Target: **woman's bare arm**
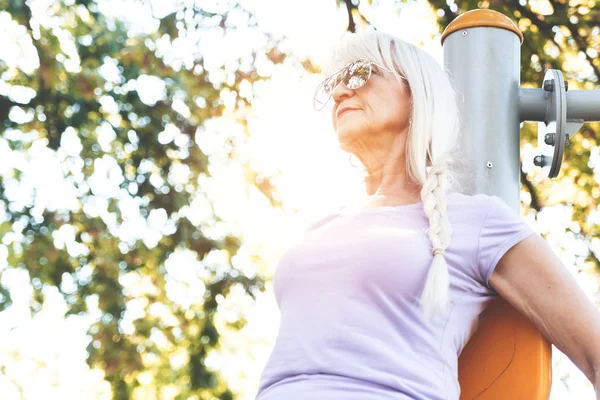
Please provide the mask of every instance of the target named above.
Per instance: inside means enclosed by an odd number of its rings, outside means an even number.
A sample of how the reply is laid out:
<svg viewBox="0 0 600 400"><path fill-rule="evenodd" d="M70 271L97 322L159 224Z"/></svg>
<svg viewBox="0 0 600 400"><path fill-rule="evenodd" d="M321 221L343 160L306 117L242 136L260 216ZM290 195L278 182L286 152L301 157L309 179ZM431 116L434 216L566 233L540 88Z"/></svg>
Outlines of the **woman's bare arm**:
<svg viewBox="0 0 600 400"><path fill-rule="evenodd" d="M600 313L587 297L572 275L564 266L543 238L536 233L521 241L504 254L489 280L491 286L516 309L529 318L541 333L554 345L570 358L575 365L582 371L595 387L597 399L600 400Z"/></svg>

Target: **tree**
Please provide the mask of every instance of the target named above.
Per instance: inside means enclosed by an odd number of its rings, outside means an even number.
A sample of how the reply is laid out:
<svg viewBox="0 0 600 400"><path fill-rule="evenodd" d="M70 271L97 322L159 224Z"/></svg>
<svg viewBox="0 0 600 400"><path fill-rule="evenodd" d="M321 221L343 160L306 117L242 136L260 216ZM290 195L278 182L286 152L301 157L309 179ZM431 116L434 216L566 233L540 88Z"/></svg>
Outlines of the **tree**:
<svg viewBox="0 0 600 400"><path fill-rule="evenodd" d="M289 56L278 49L278 41L265 34L261 45L238 57L233 69L221 65L216 74L207 67L201 50L173 60L167 50L183 39L203 42L209 34L224 35L234 30L257 27L253 15L236 3L224 10L211 10L187 3L157 19L157 28L148 33L132 32L128 22L106 16L94 0L63 0L52 3L49 9L36 11L32 3L21 0L0 0L0 9L38 62L32 68L0 61L1 83L11 90L0 93L0 148L20 163L5 165L0 174L0 209L5 209L0 234L10 267L28 271L34 291L33 314L41 309L44 288L56 286L68 304L67 316L89 313L89 305L96 303L102 315L89 329L88 365L104 369L115 399L130 399L144 374L152 376L156 387L176 387L177 398L230 399L234 397L218 373L204 365L208 353L219 346L220 337L214 322L219 298L238 285L250 296L265 289L262 276L237 268L232 261L241 244L239 236L224 227L202 185L210 180L210 167L219 156L231 160L244 137L225 137L219 154L202 151L206 122L226 117L246 132L246 113L251 104L253 84L269 76L256 70L257 62L281 63ZM40 152L60 162L66 205L51 206L28 183L40 173L32 170L31 161ZM169 296L169 285L174 283L172 268L184 261L203 292L192 304L183 305ZM274 207L281 207L270 178L241 163L249 185L259 189ZM126 327L124 320L128 307L135 303L142 313ZM10 291L0 285L0 311L11 305ZM197 204L205 204L211 211L203 221L193 215ZM242 317L230 324L239 329L245 324ZM187 288L192 282L177 282L175 288ZM17 191L31 189L25 198ZM174 356L183 357L183 362L173 363Z"/></svg>

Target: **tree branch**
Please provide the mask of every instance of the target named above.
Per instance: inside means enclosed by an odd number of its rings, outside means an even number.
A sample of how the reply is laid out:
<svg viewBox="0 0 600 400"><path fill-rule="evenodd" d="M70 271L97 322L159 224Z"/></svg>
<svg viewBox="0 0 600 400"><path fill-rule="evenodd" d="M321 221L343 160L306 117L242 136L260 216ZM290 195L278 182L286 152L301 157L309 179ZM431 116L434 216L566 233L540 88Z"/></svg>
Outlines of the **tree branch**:
<svg viewBox="0 0 600 400"><path fill-rule="evenodd" d="M541 203L533 185L529 180L526 175L522 168L522 162L520 165L520 173L521 181L530 194L531 200L530 207L536 211L536 215L540 211L543 206ZM600 269L600 259L595 255L590 246L588 247L589 254L587 258L592 259L595 263L597 269ZM567 227L567 231L571 232L577 235L578 234L584 237L589 237L589 233L579 224L580 232L578 233Z"/></svg>
<svg viewBox="0 0 600 400"><path fill-rule="evenodd" d="M577 50L583 52L585 55L586 59L592 67L597 78L600 78L600 68L594 65L593 60L587 53L585 50L587 49L588 45L584 38L580 36L576 25L570 22L571 21L567 18L564 25L568 27L572 37L577 45ZM555 11L558 15L567 15L567 3L563 4L560 3L555 0L549 0Z"/></svg>
<svg viewBox="0 0 600 400"><path fill-rule="evenodd" d="M544 33L546 37L553 41L560 50L564 51L560 43L556 42L552 33L552 26L543 20L539 18L540 16L532 12L528 7L522 6L519 2L515 2L514 6L521 14L523 16L527 17L531 22L534 25L542 32Z"/></svg>
<svg viewBox="0 0 600 400"><path fill-rule="evenodd" d="M23 387L18 383L18 381L10 377L6 372L6 366L4 365L0 365L0 374L1 374L11 383L18 389L20 396L21 399L26 399Z"/></svg>
<svg viewBox="0 0 600 400"><path fill-rule="evenodd" d="M542 206L540 203L539 198L532 183L529 180L522 168L522 163L520 163L520 175L522 184L525 186L530 194L531 200L530 207L536 210L536 212L539 212Z"/></svg>
<svg viewBox="0 0 600 400"><path fill-rule="evenodd" d="M348 19L349 21L347 30L353 33L357 32L356 31L356 25L353 18L352 11L352 10L357 7L352 4L351 0L343 0L345 5L346 5L348 15Z"/></svg>
<svg viewBox="0 0 600 400"><path fill-rule="evenodd" d="M353 13L355 10L360 19L363 23L372 27L376 30L376 29L366 17L359 11L358 6L353 4L351 0L342 0L346 6L348 14L349 22L348 28L347 30L353 33L357 32L356 31L356 24L353 18Z"/></svg>

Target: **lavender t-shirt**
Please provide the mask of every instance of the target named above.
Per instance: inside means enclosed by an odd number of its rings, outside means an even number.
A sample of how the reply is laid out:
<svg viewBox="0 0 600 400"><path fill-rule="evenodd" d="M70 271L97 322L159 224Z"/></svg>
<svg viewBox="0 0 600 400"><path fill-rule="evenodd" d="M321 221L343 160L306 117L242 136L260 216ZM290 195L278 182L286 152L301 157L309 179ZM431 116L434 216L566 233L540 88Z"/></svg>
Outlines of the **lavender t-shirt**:
<svg viewBox="0 0 600 400"><path fill-rule="evenodd" d="M447 196L448 217L452 228L451 244L444 254L449 269L450 281L448 313L427 323L418 304L432 257L432 245L427 234L429 224L421 202L409 205L361 209L339 207L309 224L302 242L288 249L279 260L273 276L274 292L281 316L276 342L261 376L256 400L297 400L316 399L339 400L379 400L390 399L457 400L460 393L457 371L457 358L475 329L478 317L489 301L498 295L489 284L489 278L501 257L513 246L534 233L526 221L499 197L482 194L471 196L451 192Z"/></svg>

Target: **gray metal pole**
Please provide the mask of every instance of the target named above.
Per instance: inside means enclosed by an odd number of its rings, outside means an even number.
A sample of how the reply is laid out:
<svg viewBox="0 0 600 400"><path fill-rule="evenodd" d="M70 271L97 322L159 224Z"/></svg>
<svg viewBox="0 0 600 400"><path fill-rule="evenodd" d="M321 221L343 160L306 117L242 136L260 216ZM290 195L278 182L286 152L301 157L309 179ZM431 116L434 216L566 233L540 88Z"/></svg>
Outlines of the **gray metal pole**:
<svg viewBox="0 0 600 400"><path fill-rule="evenodd" d="M520 114L537 113L542 103L539 97L541 93L520 90L520 46L524 37L513 20L493 10L477 9L462 14L448 25L442 36L445 66L456 88L462 120L462 146L467 163L472 170L464 174L468 194L485 194L499 196L520 215ZM485 391L488 398L508 398L506 383L519 385L518 392L529 398L549 398L551 383L551 345L527 318L512 307L505 299L499 298L495 309L482 315L480 331L467 346L469 351L459 358L459 370L466 388L460 398L476 398ZM549 115L561 120L560 129L548 138L557 138L560 145L553 147L562 151L566 133L580 123L565 126L566 107L564 82L555 71L548 71L544 91L552 93L543 104L543 109L554 107ZM470 378L486 366L500 367L497 371L488 369L484 377L474 382ZM490 332L504 332L503 340L492 339ZM502 354L508 357L502 361L496 355ZM521 113L521 101L526 104ZM529 374L532 381L525 381Z"/></svg>
<svg viewBox="0 0 600 400"><path fill-rule="evenodd" d="M472 195L481 193L499 196L516 211L520 213L520 173L519 169L520 139L519 94L520 82L520 38L516 33L507 29L486 26L460 29L449 34L443 42L444 54L444 63L458 92L457 97L463 120L462 129L462 147L470 169L474 174L465 185L467 194Z"/></svg>

